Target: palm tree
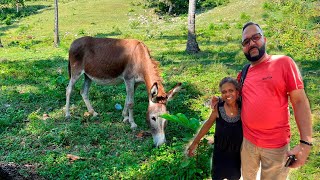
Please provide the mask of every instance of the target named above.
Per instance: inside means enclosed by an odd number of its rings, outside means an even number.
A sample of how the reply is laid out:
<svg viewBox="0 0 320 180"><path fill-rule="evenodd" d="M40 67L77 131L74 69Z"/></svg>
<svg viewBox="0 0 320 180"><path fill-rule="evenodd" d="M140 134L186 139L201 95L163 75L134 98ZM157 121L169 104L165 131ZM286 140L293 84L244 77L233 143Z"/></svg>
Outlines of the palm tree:
<svg viewBox="0 0 320 180"><path fill-rule="evenodd" d="M196 0L189 0L188 20L188 37L186 51L190 53L196 53L200 51L200 49L196 40L195 27L195 16L196 4Z"/></svg>
<svg viewBox="0 0 320 180"><path fill-rule="evenodd" d="M54 37L54 41L55 47L58 47L60 42L59 38L58 23L58 0L55 0L55 22Z"/></svg>

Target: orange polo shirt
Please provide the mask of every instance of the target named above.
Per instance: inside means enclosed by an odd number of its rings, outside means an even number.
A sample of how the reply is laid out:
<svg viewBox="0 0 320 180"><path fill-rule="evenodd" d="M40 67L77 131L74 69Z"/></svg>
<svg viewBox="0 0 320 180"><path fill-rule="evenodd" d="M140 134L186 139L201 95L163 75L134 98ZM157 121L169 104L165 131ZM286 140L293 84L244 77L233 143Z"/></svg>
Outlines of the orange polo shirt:
<svg viewBox="0 0 320 180"><path fill-rule="evenodd" d="M243 133L245 138L257 146L265 148L279 148L287 144L290 139L290 129L289 118L290 114L288 104L288 93L293 90L299 89L303 89L304 87L301 75L294 61L290 57L286 56L273 55L267 60L253 67L249 68L242 90L242 109L241 116L243 124Z"/></svg>

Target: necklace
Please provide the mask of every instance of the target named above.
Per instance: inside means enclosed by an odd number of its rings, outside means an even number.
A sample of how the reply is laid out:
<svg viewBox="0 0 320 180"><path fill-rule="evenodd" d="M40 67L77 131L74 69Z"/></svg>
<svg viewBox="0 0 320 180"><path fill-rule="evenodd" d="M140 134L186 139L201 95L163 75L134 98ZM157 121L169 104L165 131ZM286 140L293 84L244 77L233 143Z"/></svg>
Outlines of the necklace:
<svg viewBox="0 0 320 180"><path fill-rule="evenodd" d="M220 107L217 109L221 112L221 116L223 120L229 123L234 123L239 121L240 119L240 110L238 114L234 113L235 114L234 116L230 116L228 113L227 115L226 108L222 107Z"/></svg>
<svg viewBox="0 0 320 180"><path fill-rule="evenodd" d="M235 115L234 114L232 111L232 109L228 104L227 106L228 108L231 116Z"/></svg>

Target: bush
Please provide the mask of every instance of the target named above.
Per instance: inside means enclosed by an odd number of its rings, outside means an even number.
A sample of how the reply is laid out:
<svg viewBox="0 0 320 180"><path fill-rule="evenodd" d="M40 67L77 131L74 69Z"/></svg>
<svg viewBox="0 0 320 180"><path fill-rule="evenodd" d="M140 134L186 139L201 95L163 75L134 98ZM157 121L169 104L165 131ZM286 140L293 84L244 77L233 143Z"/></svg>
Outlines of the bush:
<svg viewBox="0 0 320 180"><path fill-rule="evenodd" d="M179 177L182 179L188 179L191 177L196 177L200 179L207 178L210 173L210 164L212 149L212 147L208 145L208 141L204 138L199 144L195 158L184 158L185 155L183 153L187 143L194 135L200 127L202 123L198 119L194 118L189 119L182 113L177 113L176 115L164 114L161 116L169 121L176 123L192 131L190 134L187 130L184 133L185 138L183 140L187 142L173 142L170 149L163 152L164 153L168 153L163 157L168 157L169 155L176 154L175 160L175 164L171 169L176 175L175 177ZM157 162L160 166L165 166L163 165L167 163L161 163ZM170 152L174 150L177 152ZM174 177L167 177L169 179Z"/></svg>
<svg viewBox="0 0 320 180"><path fill-rule="evenodd" d="M23 0L20 0L20 2L22 6L22 8L19 8L19 12L17 12L15 4L11 5L12 4L6 3L6 4L0 1L0 5L2 5L1 10L0 17L0 21L7 25L11 25L14 21L27 16L37 13L38 10L41 9L46 8L46 6L42 5L25 6ZM17 1L13 1L14 3Z"/></svg>
<svg viewBox="0 0 320 180"><path fill-rule="evenodd" d="M169 8L169 4L164 0L156 0L158 1L152 0L145 0L146 2L146 6L148 7L155 8L155 12L156 12L160 14L164 14L168 13ZM197 0L196 5L198 10L214 8L215 7L229 3L229 0ZM188 12L188 4L189 4L187 0L174 0L173 2L172 0L173 6L173 8L171 14L179 15L182 14L187 14Z"/></svg>
<svg viewBox="0 0 320 180"><path fill-rule="evenodd" d="M275 40L269 42L275 44L269 44L277 50L283 51L292 56L296 60L301 60L305 59L312 60L318 60L317 54L319 54L319 48L317 48L319 41L316 37L317 31L316 29L312 29L314 28L317 22L311 20L318 15L315 11L307 2L295 0L293 1L286 1L279 3L273 2L265 3L263 7L264 7L266 11L274 15L270 16L265 16L267 25L266 32L268 32L267 36ZM305 14L305 19L300 18L301 14ZM274 13L273 10L275 9L282 9ZM290 29L287 27L292 27Z"/></svg>

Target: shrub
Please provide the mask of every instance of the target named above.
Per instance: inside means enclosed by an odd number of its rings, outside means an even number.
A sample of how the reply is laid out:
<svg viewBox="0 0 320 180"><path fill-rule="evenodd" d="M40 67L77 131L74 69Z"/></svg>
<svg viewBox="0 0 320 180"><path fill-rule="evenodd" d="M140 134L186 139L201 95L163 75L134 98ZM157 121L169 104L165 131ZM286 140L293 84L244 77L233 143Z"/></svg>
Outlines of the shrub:
<svg viewBox="0 0 320 180"><path fill-rule="evenodd" d="M146 2L146 6L148 7L155 8L155 12L159 13L160 14L164 14L168 13L169 7L169 5L166 0L155 1L153 0L145 0ZM197 0L196 7L199 10L203 9L207 9L212 8L229 3L229 0ZM188 12L188 3L190 3L186 0L174 0L176 1L171 1L173 4L173 8L171 14L178 15L183 14L187 14Z"/></svg>

